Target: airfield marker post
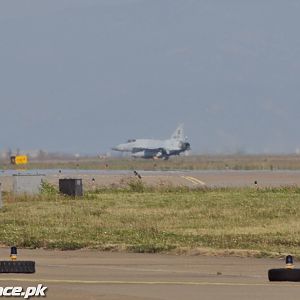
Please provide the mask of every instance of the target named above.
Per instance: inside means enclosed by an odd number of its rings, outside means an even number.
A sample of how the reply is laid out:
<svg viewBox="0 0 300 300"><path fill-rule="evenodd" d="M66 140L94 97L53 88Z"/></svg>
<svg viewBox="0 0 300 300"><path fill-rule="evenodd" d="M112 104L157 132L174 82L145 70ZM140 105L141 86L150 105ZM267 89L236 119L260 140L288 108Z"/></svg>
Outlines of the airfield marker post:
<svg viewBox="0 0 300 300"><path fill-rule="evenodd" d="M1 210L3 205L2 198L2 184L0 181L0 208Z"/></svg>

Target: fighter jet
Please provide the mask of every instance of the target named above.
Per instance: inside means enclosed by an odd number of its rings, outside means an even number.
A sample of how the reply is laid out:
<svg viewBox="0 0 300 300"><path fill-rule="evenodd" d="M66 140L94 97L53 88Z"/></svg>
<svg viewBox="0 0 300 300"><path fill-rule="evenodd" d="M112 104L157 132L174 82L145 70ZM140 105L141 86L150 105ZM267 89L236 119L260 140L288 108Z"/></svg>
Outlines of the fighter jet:
<svg viewBox="0 0 300 300"><path fill-rule="evenodd" d="M162 159L167 160L170 156L174 155L178 155L183 152L190 150L190 143L186 142L186 138L184 135L183 125L181 123L172 135L170 139L165 140L145 139L131 139L127 141L127 143L120 144L112 148L112 150L123 152L131 152L131 155L136 158L143 158Z"/></svg>

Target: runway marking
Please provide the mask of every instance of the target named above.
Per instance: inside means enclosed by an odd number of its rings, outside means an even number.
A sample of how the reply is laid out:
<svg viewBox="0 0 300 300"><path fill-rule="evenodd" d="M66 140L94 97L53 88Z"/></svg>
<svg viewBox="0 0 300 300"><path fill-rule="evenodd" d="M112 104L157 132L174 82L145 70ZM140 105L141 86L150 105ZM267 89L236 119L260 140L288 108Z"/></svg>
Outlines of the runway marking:
<svg viewBox="0 0 300 300"><path fill-rule="evenodd" d="M205 182L202 181L194 177L188 176L180 176L183 178L191 182L196 185L198 184L202 185L206 185Z"/></svg>
<svg viewBox="0 0 300 300"><path fill-rule="evenodd" d="M45 279L39 278L35 279L25 278L0 278L0 282L10 281L27 283L28 282L34 283L36 282L46 284L56 283L59 284L88 284L93 285L91 284L106 285L167 285L202 286L255 286L260 287L258 286L265 287L290 287L288 288L295 287L300 288L300 284L290 283L292 284L282 283L242 283L236 282L238 283L228 282L204 282L182 281L125 281L119 280L121 281L89 280L83 280L61 279Z"/></svg>

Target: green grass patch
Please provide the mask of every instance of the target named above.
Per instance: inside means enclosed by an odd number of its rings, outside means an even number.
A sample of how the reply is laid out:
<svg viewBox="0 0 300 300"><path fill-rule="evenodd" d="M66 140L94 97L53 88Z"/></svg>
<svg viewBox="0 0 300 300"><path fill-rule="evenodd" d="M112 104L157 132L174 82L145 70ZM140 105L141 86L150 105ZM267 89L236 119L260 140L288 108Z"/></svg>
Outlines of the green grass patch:
<svg viewBox="0 0 300 300"><path fill-rule="evenodd" d="M88 247L104 250L121 250L152 253L166 251L178 251L183 248L187 249L206 248L225 250L234 249L258 251L263 256L273 253L291 253L295 255L300 255L300 188L257 189L248 188L238 189L227 188L219 189L206 189L192 190L176 188L154 189L133 185L123 190L105 189L87 194L84 198L74 199L63 197L55 193L49 186L45 186L45 190L41 195L33 197L27 196L14 197L8 194L4 196L5 207L0 211L0 243L8 246L15 245L22 247L35 248L76 249Z"/></svg>

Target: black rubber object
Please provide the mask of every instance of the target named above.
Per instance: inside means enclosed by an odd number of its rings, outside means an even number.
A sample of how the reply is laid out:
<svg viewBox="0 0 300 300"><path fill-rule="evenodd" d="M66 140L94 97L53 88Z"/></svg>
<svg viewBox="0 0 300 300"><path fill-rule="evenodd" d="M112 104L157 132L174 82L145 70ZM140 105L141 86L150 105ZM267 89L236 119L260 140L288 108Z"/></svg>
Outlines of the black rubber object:
<svg viewBox="0 0 300 300"><path fill-rule="evenodd" d="M35 262L33 261L0 261L0 273L35 273Z"/></svg>
<svg viewBox="0 0 300 300"><path fill-rule="evenodd" d="M278 269L271 269L268 271L268 275L269 281L291 281L296 282L300 281L300 269L295 269L282 268Z"/></svg>

